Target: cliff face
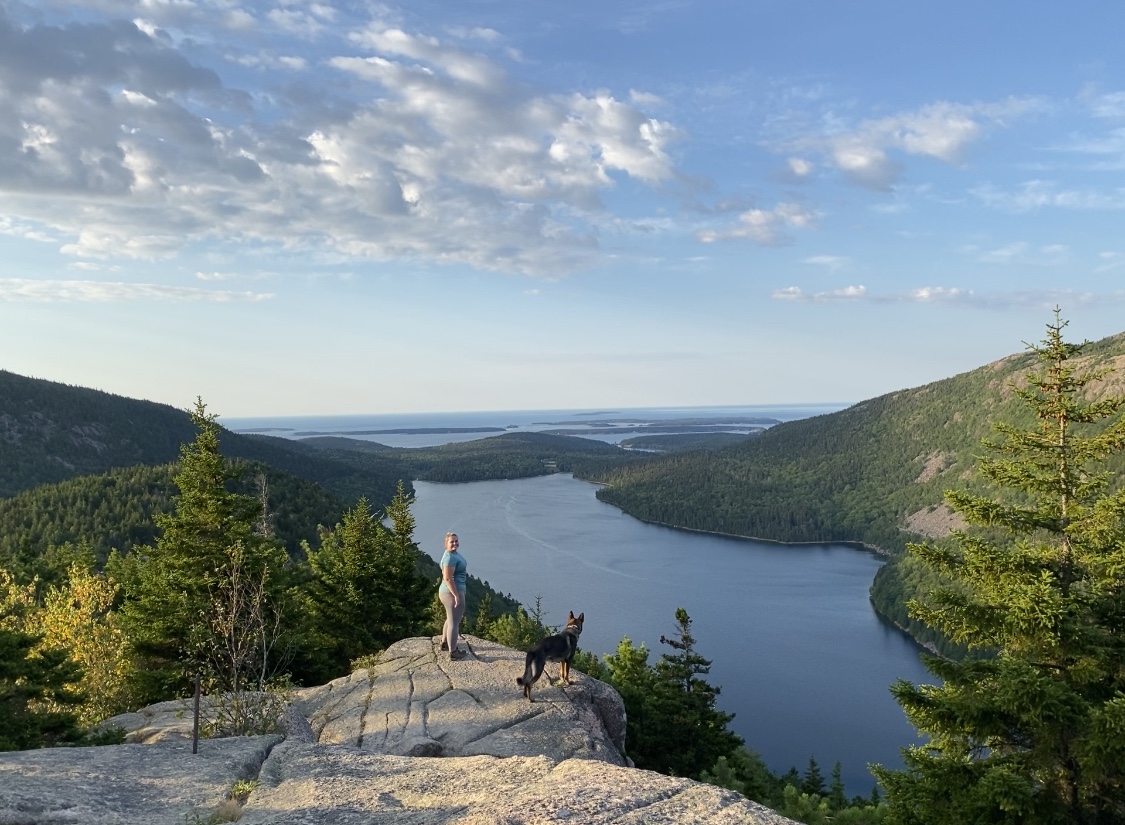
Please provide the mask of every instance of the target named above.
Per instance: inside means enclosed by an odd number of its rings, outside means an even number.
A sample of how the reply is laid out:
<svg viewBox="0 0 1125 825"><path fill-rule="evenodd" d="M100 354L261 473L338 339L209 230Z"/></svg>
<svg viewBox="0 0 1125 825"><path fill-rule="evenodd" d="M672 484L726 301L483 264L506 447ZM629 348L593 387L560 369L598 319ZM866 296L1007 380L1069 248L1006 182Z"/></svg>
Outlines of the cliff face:
<svg viewBox="0 0 1125 825"><path fill-rule="evenodd" d="M621 752L626 720L620 697L607 685L574 672L570 687L558 682L554 664L535 686L536 703L528 703L514 680L523 670L523 653L471 637L461 637L471 655L451 663L432 639L406 639L387 649L374 666L323 686L300 691L286 714L286 735L203 740L196 755L191 753L191 713L182 702L167 702L108 721L127 730L130 744L95 748L56 749L0 754L0 825L61 823L175 825L234 817L249 825L314 822L341 825L396 821L416 823L742 823L774 825L791 822L735 793L703 784L630 768ZM256 782L248 797L229 802L231 787L237 782Z"/></svg>

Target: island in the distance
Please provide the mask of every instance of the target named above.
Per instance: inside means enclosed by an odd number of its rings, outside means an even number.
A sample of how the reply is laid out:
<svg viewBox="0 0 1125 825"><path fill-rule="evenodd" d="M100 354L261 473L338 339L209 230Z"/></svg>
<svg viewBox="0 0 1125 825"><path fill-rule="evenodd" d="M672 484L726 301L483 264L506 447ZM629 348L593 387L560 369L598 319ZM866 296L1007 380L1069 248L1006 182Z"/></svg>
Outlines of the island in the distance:
<svg viewBox="0 0 1125 825"><path fill-rule="evenodd" d="M441 427L437 428L403 428L353 431L335 431L331 432L315 431L300 431L293 434L302 437L317 436L359 436L392 434L399 435L449 434L466 433L482 433L491 432L500 433L505 432L504 428L496 427Z"/></svg>

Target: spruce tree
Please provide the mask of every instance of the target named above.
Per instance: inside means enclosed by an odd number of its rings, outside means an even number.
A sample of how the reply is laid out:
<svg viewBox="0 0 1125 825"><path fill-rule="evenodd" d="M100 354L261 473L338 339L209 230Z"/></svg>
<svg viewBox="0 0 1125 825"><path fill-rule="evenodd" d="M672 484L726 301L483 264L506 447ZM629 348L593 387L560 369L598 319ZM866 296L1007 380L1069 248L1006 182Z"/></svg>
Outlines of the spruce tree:
<svg viewBox="0 0 1125 825"><path fill-rule="evenodd" d="M819 796L824 796L827 792L824 779L819 767L818 763L814 757L810 757L806 771L803 775L799 789L802 793Z"/></svg>
<svg viewBox="0 0 1125 825"><path fill-rule="evenodd" d="M384 568L382 575L386 590L391 596L388 601L381 631L388 644L398 639L429 632L429 604L434 592L434 584L419 571L419 560L422 555L414 538L415 520L410 508L415 498L406 492L404 483L399 479L395 495L386 507L385 514L390 526L383 554Z"/></svg>
<svg viewBox="0 0 1125 825"><path fill-rule="evenodd" d="M676 608L677 634L672 638L660 637L660 642L672 648L676 652L663 654L655 666L656 679L651 707L658 720L658 734L663 740L657 771L698 779L702 771L712 768L720 756L729 756L743 744L741 738L726 727L735 716L719 710L715 704L721 688L709 684L702 676L710 672L711 662L695 651L695 640L691 633L691 618L683 608Z"/></svg>
<svg viewBox="0 0 1125 825"><path fill-rule="evenodd" d="M114 558L107 568L124 586L127 595L121 609L121 619L141 658L140 687L141 699L148 702L186 692L195 673L202 671L221 687L228 677L210 672L216 610L213 603L230 580L231 557L238 557L244 574L254 577L267 570L280 571L285 560L275 541L255 533L262 506L255 497L231 492L227 484L238 477L238 471L222 457L219 448L220 427L199 399L190 415L199 432L194 442L183 445L174 480L179 490L172 512L155 517L160 534L152 546L137 548L129 558Z"/></svg>
<svg viewBox="0 0 1125 825"><path fill-rule="evenodd" d="M0 751L19 750L79 742L83 736L74 710L85 698L71 687L81 678L81 671L62 649L37 649L40 637L2 626L4 617L0 615Z"/></svg>
<svg viewBox="0 0 1125 825"><path fill-rule="evenodd" d="M959 663L926 656L927 665L942 683L932 686L899 682L891 689L912 722L930 741L905 752L905 771L876 770L890 804L890 822L923 825L978 823L1101 825L1125 822L1125 492L1119 479L1098 468L1104 459L1125 447L1124 397L1090 400L1107 371L1092 369L1080 355L1085 345L1065 343L1058 310L1041 345L1029 345L1041 363L1015 391L1037 419L1029 430L999 423L978 468L993 490L989 496L963 491L946 493L949 504L977 529L954 532L949 543L911 545L912 556L947 581L923 603L911 602L912 614L980 654Z"/></svg>
<svg viewBox="0 0 1125 825"><path fill-rule="evenodd" d="M428 626L430 597L434 586L416 570L417 551L412 537L413 519L409 512L410 501L401 486L387 510L393 527L389 532L373 514L366 499L362 497L333 530L324 532L319 549L306 548L313 580L309 584L309 606L314 632L321 649L320 678L332 678L348 672L351 660L381 651L394 642L421 632Z"/></svg>

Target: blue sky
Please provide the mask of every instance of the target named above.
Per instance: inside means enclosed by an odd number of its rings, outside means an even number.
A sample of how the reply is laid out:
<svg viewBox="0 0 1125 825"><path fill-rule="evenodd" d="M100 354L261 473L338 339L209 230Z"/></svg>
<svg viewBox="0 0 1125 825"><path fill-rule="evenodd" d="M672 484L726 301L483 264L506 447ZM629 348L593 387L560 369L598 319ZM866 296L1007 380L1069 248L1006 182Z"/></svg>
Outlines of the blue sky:
<svg viewBox="0 0 1125 825"><path fill-rule="evenodd" d="M1125 5L1103 2L809 2L782 0L528 3L457 0L384 3L209 0L111 0L0 4L0 369L187 407L199 395L222 416L856 401L955 374L1024 348L1062 306L1073 339L1095 339L1125 330Z"/></svg>

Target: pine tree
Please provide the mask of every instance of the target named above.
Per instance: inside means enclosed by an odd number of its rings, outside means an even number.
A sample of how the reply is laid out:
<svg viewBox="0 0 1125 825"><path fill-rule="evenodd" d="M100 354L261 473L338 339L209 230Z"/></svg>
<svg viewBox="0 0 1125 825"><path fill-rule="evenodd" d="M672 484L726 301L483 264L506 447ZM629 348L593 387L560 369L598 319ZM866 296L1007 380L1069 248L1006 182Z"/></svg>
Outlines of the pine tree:
<svg viewBox="0 0 1125 825"><path fill-rule="evenodd" d="M180 493L174 498L174 511L155 518L161 532L152 547L138 548L126 559L113 557L106 570L125 587L126 597L121 610L121 621L133 641L142 663L140 692L142 701L164 699L187 690L195 673L210 670L215 632L213 599L220 597L225 583L229 582L231 558L237 556L245 574L255 578L267 568L277 573L284 564L277 542L255 533L262 506L255 497L231 492L226 487L239 474L222 456L219 449L220 428L199 399L190 417L198 429L196 440L182 446L179 464L174 479ZM215 680L230 682L229 675L209 674Z"/></svg>
<svg viewBox="0 0 1125 825"><path fill-rule="evenodd" d="M387 591L393 596L388 603L383 632L388 644L399 639L424 633L429 628L429 604L435 588L428 578L418 571L418 561L421 553L414 538L415 520L410 508L415 498L406 492L404 483L399 479L395 495L384 512L390 523L390 529L384 552L385 568L383 577Z"/></svg>
<svg viewBox="0 0 1125 825"><path fill-rule="evenodd" d="M84 697L71 688L81 678L81 670L69 659L65 649L37 649L41 637L0 626L0 751L17 750L79 742L83 734L78 726L76 713L71 710L79 705Z"/></svg>
<svg viewBox="0 0 1125 825"><path fill-rule="evenodd" d="M826 794L825 782L818 763L815 758L810 757L806 771L802 778L799 790L803 793L811 795L822 796Z"/></svg>
<svg viewBox="0 0 1125 825"><path fill-rule="evenodd" d="M720 689L700 677L710 672L711 661L695 652L695 638L691 634L691 619L684 608L676 608L677 634L674 638L660 637L660 641L677 652L664 654L655 666L656 678L652 703L664 743L659 771L697 779L703 770L713 767L720 756L729 756L744 742L726 727L734 717L717 709L716 702Z"/></svg>
<svg viewBox="0 0 1125 825"><path fill-rule="evenodd" d="M828 793L828 800L830 807L833 811L838 811L846 807L848 803L842 778L842 766L840 761L836 761L831 774L831 782Z"/></svg>
<svg viewBox="0 0 1125 825"><path fill-rule="evenodd" d="M334 529L323 534L319 549L307 551L313 577L309 587L310 609L315 631L320 640L324 660L322 676L333 677L346 673L352 659L382 651L392 643L421 631L428 625L432 584L416 571L416 548L412 539L413 519L409 512L409 501L401 486L388 511L393 530L388 531L373 514L366 499L362 497Z"/></svg>
<svg viewBox="0 0 1125 825"><path fill-rule="evenodd" d="M930 741L905 753L906 771L878 770L895 824L995 823L1108 825L1125 821L1125 487L1097 466L1125 446L1124 397L1088 400L1106 371L1089 369L1080 357L1084 346L1065 343L1058 310L1042 344L1029 346L1041 363L1024 385L1013 388L1037 419L1030 430L997 423L998 439L984 443L990 457L980 459L980 472L993 486L992 496L963 492L947 493L949 504L980 530L954 532L951 544L911 545L913 557L948 581L923 603L911 603L912 614L983 655L957 663L927 656L927 665L942 681L934 687L898 681L892 690L910 720Z"/></svg>

